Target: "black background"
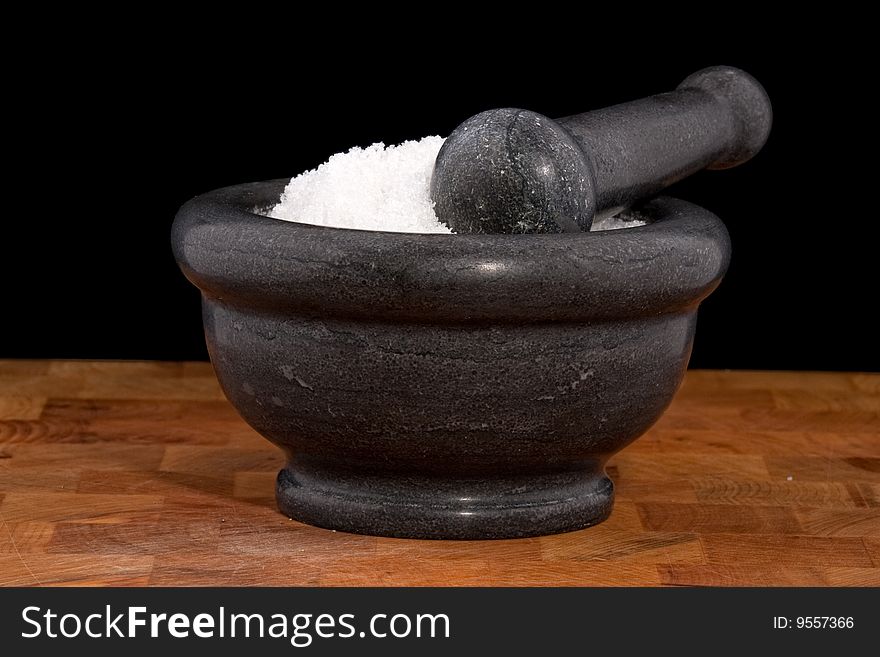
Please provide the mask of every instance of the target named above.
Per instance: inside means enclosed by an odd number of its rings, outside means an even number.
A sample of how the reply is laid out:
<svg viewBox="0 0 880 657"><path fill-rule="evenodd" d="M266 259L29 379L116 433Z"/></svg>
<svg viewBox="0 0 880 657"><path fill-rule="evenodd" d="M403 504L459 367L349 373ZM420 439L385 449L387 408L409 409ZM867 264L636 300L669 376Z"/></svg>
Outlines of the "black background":
<svg viewBox="0 0 880 657"><path fill-rule="evenodd" d="M730 271L719 289L702 305L692 367L880 370L875 321L877 270L874 205L874 119L867 99L875 82L866 60L867 42L830 24L756 30L749 20L733 26L734 37L716 35L714 24L701 29L657 27L638 37L620 32L602 42L583 38L577 20L555 17L553 28L535 29L524 15L513 33L493 23L430 33L363 27L354 34L335 32L305 41L314 24L264 22L217 34L208 26L173 26L138 36L121 29L70 31L60 42L52 34L30 45L41 57L11 66L7 158L14 164L4 222L0 357L205 359L198 294L176 269L169 247L169 230L177 207L194 194L225 185L294 175L349 147L446 134L469 115L495 106L515 106L562 116L672 89L692 71L714 64L736 65L750 72L764 84L774 104L775 124L768 145L754 160L735 170L700 173L670 191L710 209L727 223L735 247Z"/></svg>

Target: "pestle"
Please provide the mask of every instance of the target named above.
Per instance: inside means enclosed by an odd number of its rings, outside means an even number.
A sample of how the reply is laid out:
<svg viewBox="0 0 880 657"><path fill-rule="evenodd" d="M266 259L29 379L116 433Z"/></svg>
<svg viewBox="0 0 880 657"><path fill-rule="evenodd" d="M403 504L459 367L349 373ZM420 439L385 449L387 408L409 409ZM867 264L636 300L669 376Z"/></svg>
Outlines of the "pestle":
<svg viewBox="0 0 880 657"><path fill-rule="evenodd" d="M439 150L431 182L431 195L437 217L457 233L551 233L589 231L595 216L609 216L702 169L723 169L739 165L754 156L767 140L772 120L771 104L762 86L746 72L729 66L704 68L685 79L676 90L603 109L554 120L527 110L508 108L492 110L475 115L457 127Z"/></svg>

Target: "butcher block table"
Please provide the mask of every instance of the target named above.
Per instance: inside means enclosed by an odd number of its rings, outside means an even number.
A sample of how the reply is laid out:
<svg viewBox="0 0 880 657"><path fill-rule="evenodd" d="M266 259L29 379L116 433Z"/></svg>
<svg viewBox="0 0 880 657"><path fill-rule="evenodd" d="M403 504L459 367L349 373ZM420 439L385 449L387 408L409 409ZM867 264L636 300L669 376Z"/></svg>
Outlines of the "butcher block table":
<svg viewBox="0 0 880 657"><path fill-rule="evenodd" d="M608 469L618 489L611 519L594 528L550 537L495 541L422 541L359 536L310 527L284 517L274 508L274 480L283 456L242 421L223 396L207 363L36 361L0 361L0 585L507 585L818 585L845 586L880 585L880 374L722 371L691 371L669 411L650 432L611 460Z"/></svg>

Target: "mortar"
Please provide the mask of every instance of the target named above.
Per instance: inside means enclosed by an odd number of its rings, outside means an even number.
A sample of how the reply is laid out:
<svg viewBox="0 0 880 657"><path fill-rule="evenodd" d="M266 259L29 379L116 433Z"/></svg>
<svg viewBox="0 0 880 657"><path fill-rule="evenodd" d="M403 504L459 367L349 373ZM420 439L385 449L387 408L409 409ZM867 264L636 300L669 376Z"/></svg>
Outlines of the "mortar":
<svg viewBox="0 0 880 657"><path fill-rule="evenodd" d="M661 197L639 207L652 224L620 230L577 234L493 235L406 234L339 229L284 222L261 216L255 209L276 204L286 179L228 187L194 198L180 209L171 232L175 256L186 277L202 291L205 334L211 359L226 397L253 428L284 451L289 461L277 478L276 496L280 511L301 522L344 531L396 537L475 539L534 536L580 529L605 520L613 505L613 484L603 470L608 458L641 435L661 416L681 383L691 351L698 304L716 287L728 266L730 247L726 229L714 215L690 203Z"/></svg>

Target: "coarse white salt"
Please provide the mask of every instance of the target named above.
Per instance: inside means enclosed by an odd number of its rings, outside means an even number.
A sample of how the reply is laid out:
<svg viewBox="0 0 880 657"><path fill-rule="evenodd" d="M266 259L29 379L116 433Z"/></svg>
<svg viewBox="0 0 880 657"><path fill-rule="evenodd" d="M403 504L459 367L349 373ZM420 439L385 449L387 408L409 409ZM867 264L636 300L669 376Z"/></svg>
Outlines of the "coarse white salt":
<svg viewBox="0 0 880 657"><path fill-rule="evenodd" d="M399 145L386 147L383 143L376 143L366 148L354 147L347 152L332 155L326 163L292 178L284 190L279 202L268 212L268 216L280 220L340 228L407 233L451 233L450 229L436 218L430 196L430 182L435 160L445 138L430 136L417 141L407 141ZM645 225L646 221L632 213L594 220L592 231L599 231Z"/></svg>
<svg viewBox="0 0 880 657"><path fill-rule="evenodd" d="M449 228L438 220L433 210L429 189L435 159L444 139L436 135L390 147L378 142L366 148L355 147L344 153L336 154L318 168L293 177L284 190L279 203L270 211L269 216L277 219L332 227L393 232L426 233L450 233Z"/></svg>
<svg viewBox="0 0 880 657"><path fill-rule="evenodd" d="M591 226L591 232L597 232L622 229L627 228L646 225L650 222L644 216L632 210L625 210L613 216L601 217L595 217Z"/></svg>

